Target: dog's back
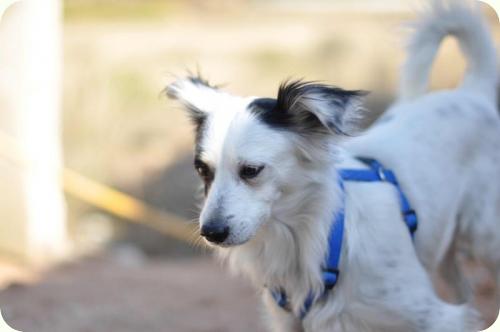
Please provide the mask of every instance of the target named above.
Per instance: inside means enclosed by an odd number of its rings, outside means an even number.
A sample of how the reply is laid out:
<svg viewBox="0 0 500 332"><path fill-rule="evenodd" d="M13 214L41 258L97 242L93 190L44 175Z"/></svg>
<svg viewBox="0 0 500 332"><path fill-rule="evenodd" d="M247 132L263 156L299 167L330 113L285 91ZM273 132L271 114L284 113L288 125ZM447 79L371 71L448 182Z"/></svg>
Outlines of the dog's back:
<svg viewBox="0 0 500 332"><path fill-rule="evenodd" d="M442 2L434 1L432 7L415 25L415 30L408 47L408 58L404 65L398 102L364 135L348 143L348 150L355 154L372 156L396 171L403 188L416 208L420 222L415 241L419 257L428 270L434 270L440 267L456 286L460 299L464 300L470 295L465 284L458 276L454 253L458 245L466 243L475 257L486 262L491 266L500 282L500 187L500 119L496 105L498 80L497 57L491 36L478 8L467 3L458 1ZM431 66L442 39L450 34L456 37L467 61L467 68L464 80L456 90L426 93Z"/></svg>

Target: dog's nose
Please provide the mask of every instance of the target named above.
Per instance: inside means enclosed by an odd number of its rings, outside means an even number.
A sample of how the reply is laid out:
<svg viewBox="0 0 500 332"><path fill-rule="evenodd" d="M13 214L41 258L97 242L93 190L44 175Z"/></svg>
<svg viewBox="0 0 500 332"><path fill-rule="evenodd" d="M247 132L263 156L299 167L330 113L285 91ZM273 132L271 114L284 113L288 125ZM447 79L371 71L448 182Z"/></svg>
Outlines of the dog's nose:
<svg viewBox="0 0 500 332"><path fill-rule="evenodd" d="M207 223L202 226L200 232L201 236L205 237L208 241L215 243L220 243L226 240L229 234L229 226L218 223Z"/></svg>

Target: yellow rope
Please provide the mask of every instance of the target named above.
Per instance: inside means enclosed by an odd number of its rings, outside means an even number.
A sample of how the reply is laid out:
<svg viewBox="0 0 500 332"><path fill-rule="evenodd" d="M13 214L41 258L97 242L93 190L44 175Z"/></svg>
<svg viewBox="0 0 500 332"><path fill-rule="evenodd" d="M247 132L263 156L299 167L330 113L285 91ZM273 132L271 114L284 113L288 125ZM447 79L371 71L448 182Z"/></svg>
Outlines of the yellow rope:
<svg viewBox="0 0 500 332"><path fill-rule="evenodd" d="M186 242L191 242L196 234L197 230L196 226L179 217L156 209L138 199L83 176L67 168L63 172L63 184L65 192L74 196L88 203L127 220L131 222L144 224L164 234Z"/></svg>
<svg viewBox="0 0 500 332"><path fill-rule="evenodd" d="M161 211L153 207L138 199L82 175L74 171L67 168L62 168L62 182L64 191L69 194L85 202L126 220L133 223L143 224L164 234L182 241L191 242L196 238L197 228L194 224L190 223L184 219L169 213ZM30 163L21 153L21 149L17 146L17 142L8 135L0 131L0 154L10 161L20 165L26 165Z"/></svg>

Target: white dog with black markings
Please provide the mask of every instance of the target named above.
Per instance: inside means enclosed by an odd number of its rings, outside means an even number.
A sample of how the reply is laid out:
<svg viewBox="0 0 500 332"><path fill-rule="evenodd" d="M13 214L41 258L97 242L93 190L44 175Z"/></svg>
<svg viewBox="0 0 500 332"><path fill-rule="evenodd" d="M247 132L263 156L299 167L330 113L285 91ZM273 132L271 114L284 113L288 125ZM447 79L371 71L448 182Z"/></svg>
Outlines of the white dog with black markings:
<svg viewBox="0 0 500 332"><path fill-rule="evenodd" d="M473 331L478 329L478 314L468 304L452 305L441 300L436 294L429 273L439 269L456 290L461 301L466 302L470 297L467 284L460 276L454 253L460 247L467 248L471 256L486 263L500 280L500 119L496 106L497 70L496 53L487 27L475 4L449 1L445 3L435 2L419 21L409 44L408 57L403 70L399 101L365 133L350 138L360 113L362 92L345 90L312 82L288 82L281 85L276 99L233 96L194 76L179 80L167 87L167 93L186 107L196 126L195 167L204 181L206 198L200 217L201 235L218 248L217 252L237 271L250 278L263 292L271 331ZM362 169L367 167L354 156L375 158L396 174L403 190L418 214L419 226L413 241L402 219L397 193L392 185L382 182L345 182L345 194L340 190L338 168ZM448 35L456 36L468 62L468 68L462 84L455 90L426 93L431 64L442 39ZM328 235L336 220L334 216L345 203L345 223L338 284L325 295L321 269L328 251ZM281 289L288 295L289 311L283 310L272 297L268 289ZM312 293L314 300L306 316L300 317L304 303Z"/></svg>

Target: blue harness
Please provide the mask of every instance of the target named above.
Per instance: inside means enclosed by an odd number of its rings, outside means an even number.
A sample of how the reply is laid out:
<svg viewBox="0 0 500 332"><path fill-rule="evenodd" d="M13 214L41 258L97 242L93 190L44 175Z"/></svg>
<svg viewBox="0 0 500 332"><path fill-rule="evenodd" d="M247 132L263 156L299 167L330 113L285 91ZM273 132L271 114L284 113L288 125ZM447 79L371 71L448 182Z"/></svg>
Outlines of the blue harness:
<svg viewBox="0 0 500 332"><path fill-rule="evenodd" d="M344 229L345 211L344 212L345 200L345 196L344 181L371 182L386 182L394 185L398 193L402 217L408 228L413 239L418 223L416 212L411 207L407 198L402 191L395 175L392 171L385 168L377 161L373 159L359 157L357 159L370 167L370 169L339 169L339 183L342 193L342 206L335 216L335 220L332 225L329 237L329 249L324 266L322 269L322 277L324 286L324 290L319 298L325 297L328 293L337 283L339 276L339 267ZM271 294L278 305L285 310L291 311L290 305L286 294L283 289L271 290ZM311 293L306 299L302 307L299 318L303 319L317 298Z"/></svg>

